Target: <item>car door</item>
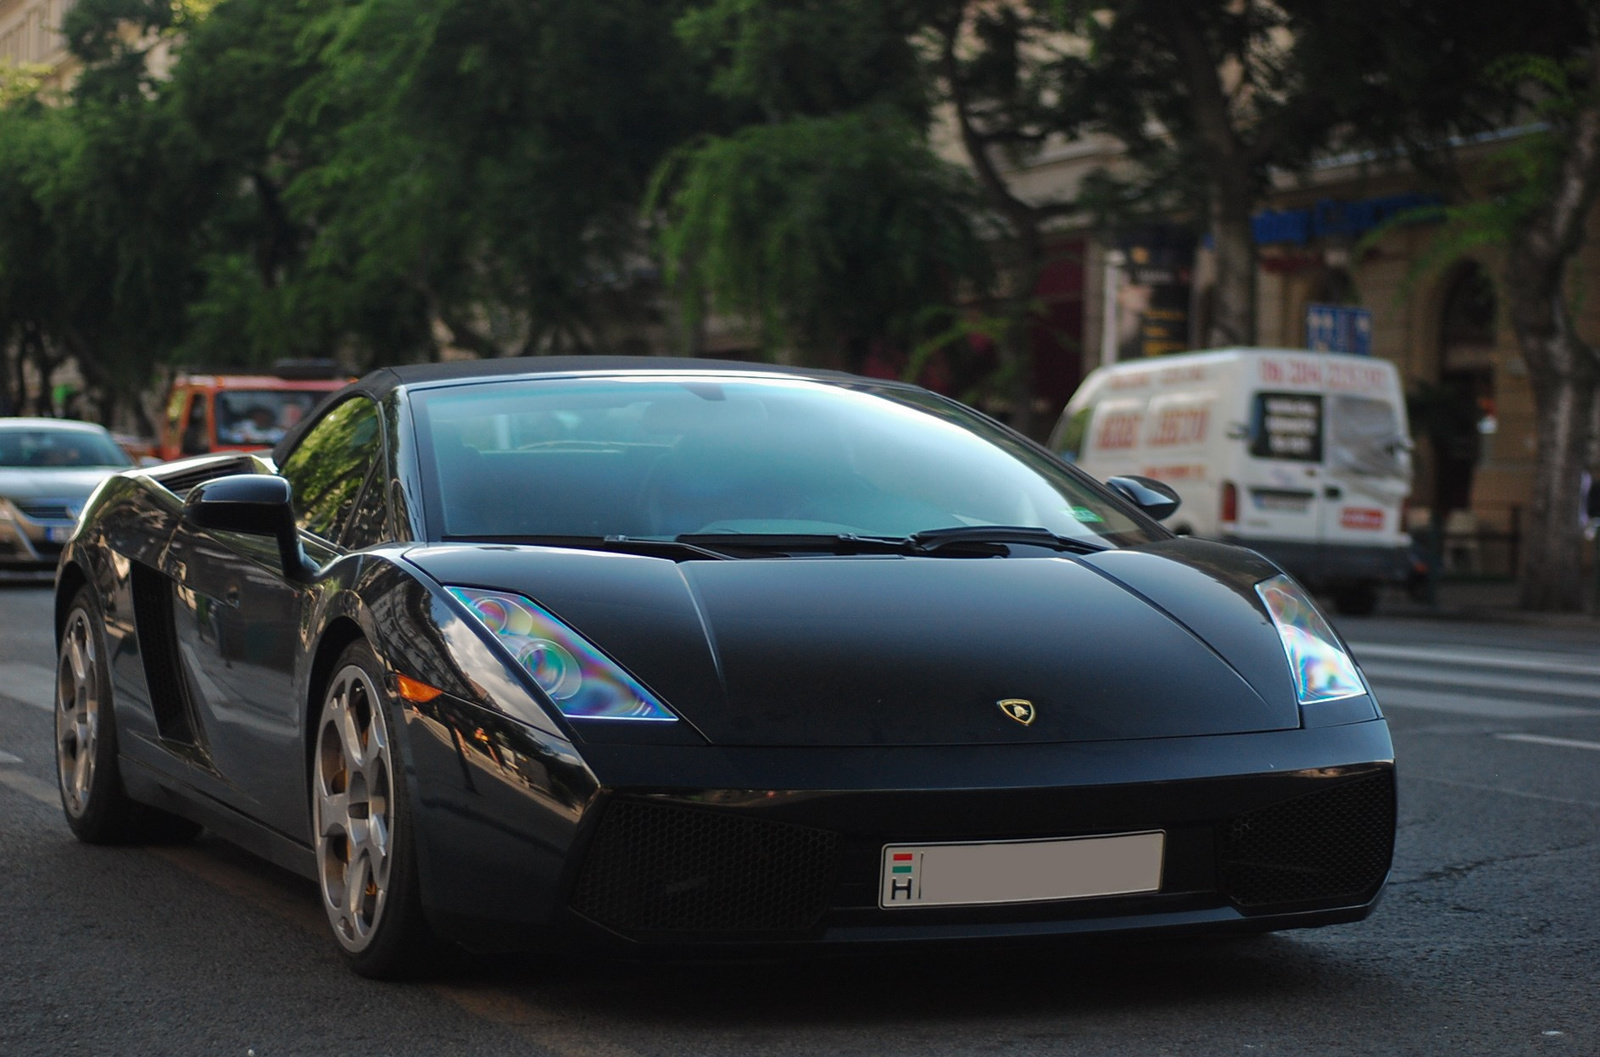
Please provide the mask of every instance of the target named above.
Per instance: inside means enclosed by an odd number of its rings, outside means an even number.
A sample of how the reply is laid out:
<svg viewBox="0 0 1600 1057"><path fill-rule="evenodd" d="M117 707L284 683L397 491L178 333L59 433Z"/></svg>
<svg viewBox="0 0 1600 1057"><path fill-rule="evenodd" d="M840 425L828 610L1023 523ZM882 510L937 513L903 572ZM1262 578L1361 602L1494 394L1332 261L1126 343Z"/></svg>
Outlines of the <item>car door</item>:
<svg viewBox="0 0 1600 1057"><path fill-rule="evenodd" d="M305 759L301 741L304 704L294 696L296 665L304 650L312 588L286 578L272 537L201 529L185 524L173 542L173 553L184 561L176 615L180 655L193 696L205 747L235 806L284 833L306 840ZM359 395L347 399L321 418L285 459L280 472L290 483L301 542L312 565L322 568L343 553L338 541L356 512L363 483L383 459L379 410L371 400Z"/></svg>

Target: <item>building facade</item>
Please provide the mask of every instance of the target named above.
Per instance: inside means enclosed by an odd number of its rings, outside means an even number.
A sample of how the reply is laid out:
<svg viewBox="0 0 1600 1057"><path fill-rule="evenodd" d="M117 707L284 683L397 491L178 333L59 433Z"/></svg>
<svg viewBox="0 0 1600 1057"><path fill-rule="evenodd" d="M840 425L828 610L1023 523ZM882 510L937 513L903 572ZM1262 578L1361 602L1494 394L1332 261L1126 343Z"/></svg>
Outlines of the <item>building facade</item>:
<svg viewBox="0 0 1600 1057"><path fill-rule="evenodd" d="M1413 174L1364 159L1335 160L1283 184L1254 218L1257 247L1257 344L1308 349L1319 346L1312 306L1351 308L1364 325L1359 349L1397 364L1412 406L1417 465L1407 525L1422 535L1437 513L1445 538L1444 568L1463 575L1515 576L1521 563L1530 493L1537 457L1535 409L1527 372L1498 289L1505 258L1501 247L1484 247L1450 259L1439 258L1437 222L1406 220L1437 201ZM1062 231L1061 243L1076 246L1081 265L1074 273L1079 332L1033 345L1041 378L1080 378L1100 363L1200 347L1207 328L1211 261L1205 242L1175 226L1131 233L1113 245L1087 231ZM1078 147L1042 156L1011 175L1014 186L1040 201L1069 197L1088 169L1117 161L1113 150ZM1589 342L1600 343L1600 218L1590 217L1590 236L1573 270L1579 331ZM1040 418L1051 421L1065 401L1057 386L1040 386ZM1379 237L1369 237L1380 225L1397 219ZM1486 158L1494 146L1478 148Z"/></svg>
<svg viewBox="0 0 1600 1057"><path fill-rule="evenodd" d="M75 0L0 0L0 63L16 67L43 67L59 72L66 63L69 57L60 28L64 15L74 6Z"/></svg>

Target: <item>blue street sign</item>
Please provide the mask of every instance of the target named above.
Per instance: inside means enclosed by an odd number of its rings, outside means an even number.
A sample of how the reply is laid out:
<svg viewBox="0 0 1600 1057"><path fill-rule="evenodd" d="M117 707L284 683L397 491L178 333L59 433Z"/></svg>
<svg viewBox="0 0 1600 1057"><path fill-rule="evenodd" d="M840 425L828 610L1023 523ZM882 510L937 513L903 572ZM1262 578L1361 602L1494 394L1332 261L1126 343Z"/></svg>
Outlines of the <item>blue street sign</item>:
<svg viewBox="0 0 1600 1057"><path fill-rule="evenodd" d="M1351 353L1359 355L1371 355L1371 340L1372 324L1370 311L1359 308L1312 303L1306 306L1306 347L1311 350Z"/></svg>

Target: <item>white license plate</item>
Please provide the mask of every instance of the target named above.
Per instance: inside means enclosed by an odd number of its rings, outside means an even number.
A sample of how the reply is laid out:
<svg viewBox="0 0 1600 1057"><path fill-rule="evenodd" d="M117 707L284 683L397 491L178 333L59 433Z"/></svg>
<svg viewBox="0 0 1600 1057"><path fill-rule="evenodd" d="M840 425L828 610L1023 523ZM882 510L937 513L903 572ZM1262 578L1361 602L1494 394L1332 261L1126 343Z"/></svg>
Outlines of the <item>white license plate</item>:
<svg viewBox="0 0 1600 1057"><path fill-rule="evenodd" d="M70 539L75 529L75 526L51 526L46 528L46 538L51 542L65 542Z"/></svg>
<svg viewBox="0 0 1600 1057"><path fill-rule="evenodd" d="M885 846L882 853L880 907L887 908L995 904L1052 901L1159 891L1164 848L1164 832L1154 831L1108 836L1050 840Z"/></svg>

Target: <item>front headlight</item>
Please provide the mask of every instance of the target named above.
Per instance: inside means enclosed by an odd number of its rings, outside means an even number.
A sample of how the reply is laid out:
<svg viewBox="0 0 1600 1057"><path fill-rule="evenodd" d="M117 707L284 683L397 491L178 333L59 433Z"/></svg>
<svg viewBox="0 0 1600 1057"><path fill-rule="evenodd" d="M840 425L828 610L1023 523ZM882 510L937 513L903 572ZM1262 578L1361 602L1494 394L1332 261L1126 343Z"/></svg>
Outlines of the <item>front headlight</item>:
<svg viewBox="0 0 1600 1057"><path fill-rule="evenodd" d="M1306 705L1329 702L1366 694L1367 690L1351 659L1308 595L1285 574L1257 584L1255 589L1265 605L1279 634L1293 675L1299 704Z"/></svg>
<svg viewBox="0 0 1600 1057"><path fill-rule="evenodd" d="M567 718L660 721L674 722L677 717L598 649L532 601L517 594L451 586L446 590L468 607Z"/></svg>

